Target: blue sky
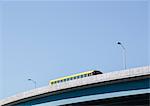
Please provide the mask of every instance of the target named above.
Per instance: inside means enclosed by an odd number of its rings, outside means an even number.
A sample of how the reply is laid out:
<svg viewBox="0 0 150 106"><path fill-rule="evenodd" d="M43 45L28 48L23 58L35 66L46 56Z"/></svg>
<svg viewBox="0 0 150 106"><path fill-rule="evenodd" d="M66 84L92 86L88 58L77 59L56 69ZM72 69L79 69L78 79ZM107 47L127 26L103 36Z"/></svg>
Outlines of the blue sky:
<svg viewBox="0 0 150 106"><path fill-rule="evenodd" d="M73 74L93 69L101 70L103 73L123 69L122 56L122 49L117 45L117 41L121 41L127 50L127 68L137 67L141 66L145 66L149 64L148 55L149 48L148 45L149 40L148 29L148 3L145 1L79 1L32 1L28 2L22 1L23 2L15 1L8 1L6 2L2 1L0 7L1 5L0 16L0 30L1 34L0 53L1 59L0 63L1 67L0 74L1 79L0 86L0 98L3 98L24 91L34 88L33 84L26 79L31 78L37 81L37 86L39 87L48 85L49 80L64 76Z"/></svg>

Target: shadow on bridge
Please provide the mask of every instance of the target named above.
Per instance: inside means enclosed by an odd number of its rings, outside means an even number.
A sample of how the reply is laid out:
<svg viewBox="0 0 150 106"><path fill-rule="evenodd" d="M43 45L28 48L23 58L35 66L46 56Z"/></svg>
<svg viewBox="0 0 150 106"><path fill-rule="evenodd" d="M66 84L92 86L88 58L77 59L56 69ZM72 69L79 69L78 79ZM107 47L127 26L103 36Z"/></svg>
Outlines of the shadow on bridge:
<svg viewBox="0 0 150 106"><path fill-rule="evenodd" d="M150 100L150 94L140 94L142 95L127 96L123 97L119 97L107 99L98 100L85 102L71 104L63 105L60 106L149 106Z"/></svg>

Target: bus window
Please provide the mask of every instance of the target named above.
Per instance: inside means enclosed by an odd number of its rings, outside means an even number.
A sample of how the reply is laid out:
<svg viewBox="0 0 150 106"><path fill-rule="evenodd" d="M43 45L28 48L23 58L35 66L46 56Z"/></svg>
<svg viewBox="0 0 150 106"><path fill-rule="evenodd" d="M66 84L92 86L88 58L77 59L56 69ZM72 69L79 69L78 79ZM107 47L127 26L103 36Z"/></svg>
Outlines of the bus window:
<svg viewBox="0 0 150 106"><path fill-rule="evenodd" d="M88 76L91 76L91 73L89 73Z"/></svg>
<svg viewBox="0 0 150 106"><path fill-rule="evenodd" d="M83 78L83 75L81 75L81 78Z"/></svg>
<svg viewBox="0 0 150 106"><path fill-rule="evenodd" d="M84 74L84 77L87 77L87 74Z"/></svg>

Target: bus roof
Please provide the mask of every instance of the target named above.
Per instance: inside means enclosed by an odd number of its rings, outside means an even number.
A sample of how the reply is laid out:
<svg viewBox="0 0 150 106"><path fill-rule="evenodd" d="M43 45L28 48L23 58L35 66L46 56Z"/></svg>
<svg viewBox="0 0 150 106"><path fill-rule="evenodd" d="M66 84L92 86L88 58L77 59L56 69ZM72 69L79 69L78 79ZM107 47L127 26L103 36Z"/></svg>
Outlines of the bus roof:
<svg viewBox="0 0 150 106"><path fill-rule="evenodd" d="M93 71L97 71L96 70L92 70L90 71L84 72L72 75L59 78L52 80L49 81L51 82L61 80L73 77L82 75L92 73Z"/></svg>

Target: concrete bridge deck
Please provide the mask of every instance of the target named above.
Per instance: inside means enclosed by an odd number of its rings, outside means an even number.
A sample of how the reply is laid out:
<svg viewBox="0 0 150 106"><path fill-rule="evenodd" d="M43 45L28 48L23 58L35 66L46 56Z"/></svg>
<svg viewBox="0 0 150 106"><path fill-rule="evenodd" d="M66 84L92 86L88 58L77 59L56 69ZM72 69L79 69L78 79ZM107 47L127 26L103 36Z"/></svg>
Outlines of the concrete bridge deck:
<svg viewBox="0 0 150 106"><path fill-rule="evenodd" d="M120 83L126 81L139 80L143 81L141 84L145 81L142 79L145 79L150 78L150 66L147 66L143 67L135 68L124 70L118 71L106 73L98 75L88 77L80 79L73 80L71 81L65 82L58 84L50 86L46 86L41 88L34 89L29 91L18 94L15 95L7 98L0 101L0 105L4 106L5 105L10 105L10 106L15 104L19 104L20 103L29 101L39 99L45 97L47 97L58 92L58 93L62 93L67 91L67 92L74 89L79 89L89 88L92 86L101 86L108 85L116 83ZM150 93L149 89L148 84L147 84L145 88L148 88L147 94L148 93ZM129 91L130 90L134 88L126 87ZM136 83L127 83L130 85ZM92 88L92 89L96 89L96 88ZM139 86L140 88L140 85L136 85ZM140 82L141 81L137 82L140 83ZM98 89L102 89L100 88L98 88ZM100 92L103 93L105 92ZM125 86L124 84L123 86ZM107 89L106 87L105 89ZM122 87L121 89L123 89ZM138 90L140 90L139 88Z"/></svg>

